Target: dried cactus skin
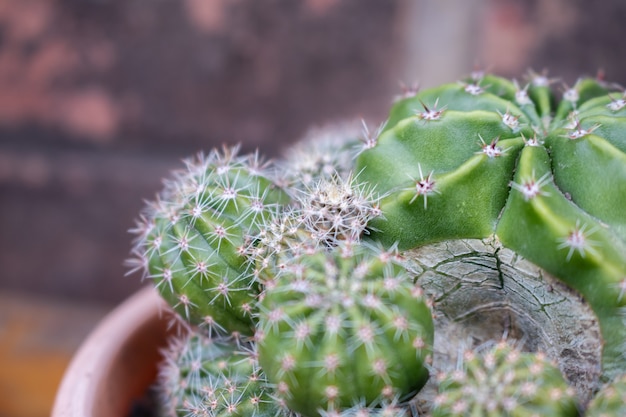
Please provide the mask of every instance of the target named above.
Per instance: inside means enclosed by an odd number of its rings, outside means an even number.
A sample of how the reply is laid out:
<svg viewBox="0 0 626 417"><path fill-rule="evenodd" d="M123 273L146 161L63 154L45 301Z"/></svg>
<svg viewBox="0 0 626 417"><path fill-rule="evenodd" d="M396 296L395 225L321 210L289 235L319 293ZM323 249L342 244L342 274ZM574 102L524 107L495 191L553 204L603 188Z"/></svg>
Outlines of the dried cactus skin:
<svg viewBox="0 0 626 417"><path fill-rule="evenodd" d="M501 417L515 416L524 417L540 416L575 417L579 415L574 393L569 387L557 367L540 354L522 353L502 342L486 351L477 353L471 351L465 353L460 369L440 375L439 394L436 398L432 413L432 417L472 417L476 416Z"/></svg>
<svg viewBox="0 0 626 417"><path fill-rule="evenodd" d="M267 384L254 356L253 346L247 346L243 343L224 339L213 339L197 334L190 334L181 338L175 337L164 354L164 361L159 370L159 375L155 389L158 394L158 408L160 417L220 417L224 416L259 417L269 417L290 416L289 412L273 401L271 394L272 390Z"/></svg>
<svg viewBox="0 0 626 417"><path fill-rule="evenodd" d="M584 416L587 417L616 417L626 415L626 374L617 378L604 386L597 394L588 407Z"/></svg>
<svg viewBox="0 0 626 417"><path fill-rule="evenodd" d="M406 249L456 239L496 237L505 246L552 274L582 295L598 316L604 341L603 370L605 379L626 371L626 123L626 105L623 92L611 92L611 85L592 79L582 79L564 93L562 101L557 100L548 77L533 73L527 85L522 86L491 75L423 91L392 106L386 129L378 138L376 147L361 151L356 166L364 182L377 183L379 192L390 194L380 202L385 219L372 220L372 238Z"/></svg>
<svg viewBox="0 0 626 417"><path fill-rule="evenodd" d="M248 236L257 233L261 225L289 198L276 183L267 165L260 161L257 154L238 156L236 147L186 160L186 169L175 172L167 182L158 200L149 205L136 231L138 235L134 251L145 265L147 277L153 279L161 294L178 313L191 323L209 327L209 332L253 334L253 325L249 309L258 293L245 251Z"/></svg>
<svg viewBox="0 0 626 417"><path fill-rule="evenodd" d="M402 267L396 264L391 253L358 246L351 248L339 247L302 255L286 265L271 286L267 286L259 308L257 340L260 364L279 395L291 409L306 416L324 415L332 410L342 411L357 406L369 407L407 399L424 385L429 375L425 366L432 352L433 330L432 314L421 291Z"/></svg>

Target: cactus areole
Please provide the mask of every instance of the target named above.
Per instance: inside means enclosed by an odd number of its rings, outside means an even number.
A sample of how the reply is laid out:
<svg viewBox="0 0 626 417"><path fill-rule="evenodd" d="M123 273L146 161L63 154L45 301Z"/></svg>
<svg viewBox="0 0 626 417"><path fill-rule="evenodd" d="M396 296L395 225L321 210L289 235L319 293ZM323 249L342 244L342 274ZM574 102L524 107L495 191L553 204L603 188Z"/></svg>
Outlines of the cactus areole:
<svg viewBox="0 0 626 417"><path fill-rule="evenodd" d="M406 249L461 239L495 239L505 248L530 261L579 293L597 315L603 339L602 370L604 377L611 378L626 370L626 94L599 80L581 79L558 100L551 82L544 75L532 74L525 86L488 74L422 91L394 103L388 122L373 146L366 147L357 158L356 168L360 181L376 184L378 191L387 195L380 203L384 218L373 219L371 238Z"/></svg>

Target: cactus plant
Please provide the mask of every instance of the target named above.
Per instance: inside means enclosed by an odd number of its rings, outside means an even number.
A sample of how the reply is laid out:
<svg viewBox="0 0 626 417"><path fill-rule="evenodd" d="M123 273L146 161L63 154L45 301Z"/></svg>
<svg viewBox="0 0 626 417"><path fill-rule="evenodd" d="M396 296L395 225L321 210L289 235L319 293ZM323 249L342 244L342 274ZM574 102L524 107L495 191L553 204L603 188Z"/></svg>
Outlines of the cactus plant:
<svg viewBox="0 0 626 417"><path fill-rule="evenodd" d="M186 169L174 173L157 200L149 205L134 231L137 236L134 249L138 266L144 269L144 274L153 280L165 299L189 322L207 326L211 332L253 334L253 326L250 310L258 291L245 253L247 237L258 232L259 228L277 207L289 198L277 185L267 165L255 154L239 156L237 147L216 151L185 161Z"/></svg>
<svg viewBox="0 0 626 417"><path fill-rule="evenodd" d="M135 261L197 334L170 350L161 374L161 392L168 394L162 409L173 415L289 415L309 417L389 416L538 415L575 416L589 404L589 416L619 415L624 381L614 379L626 371L626 135L621 127L626 115L626 94L599 80L581 79L557 100L546 75L532 73L526 85L477 72L463 82L402 94L379 129L371 132L365 124L361 139L351 126L316 130L277 163L277 175L255 155L239 156L234 148L188 160L186 170L177 172L156 201L150 204L136 228ZM615 381L593 399L602 382ZM231 334L230 345L219 342L226 334ZM247 400L233 407L235 397ZM494 341L514 342L515 348ZM458 351L466 352L458 364Z"/></svg>
<svg viewBox="0 0 626 417"><path fill-rule="evenodd" d="M568 385L557 367L548 361L543 354L522 353L505 342L501 342L482 352L469 351L464 354L459 369L439 375L439 395L434 399L433 417L480 416L534 416L575 417L579 415L573 389Z"/></svg>
<svg viewBox="0 0 626 417"><path fill-rule="evenodd" d="M612 86L597 79L581 79L557 100L545 75L531 73L528 84L524 86L490 75L482 75L464 81L419 92L394 104L388 121L376 144L360 153L356 165L362 181L378 184L378 191L390 193L380 204L385 218L372 220L373 238L406 249L453 240L494 238L517 255L527 259L577 291L592 308L599 320L604 345L602 357L603 377L609 379L626 370L626 154L625 105L623 94L612 92Z"/></svg>
<svg viewBox="0 0 626 417"><path fill-rule="evenodd" d="M192 334L174 337L164 354L164 360L159 370L159 377L155 389L159 398L159 413L162 417L191 416L205 417L232 416L276 417L290 414L271 398L271 390L258 366L252 347L232 340L209 338L199 334Z"/></svg>
<svg viewBox="0 0 626 417"><path fill-rule="evenodd" d="M257 334L259 362L280 396L292 410L311 416L335 409L350 408L363 402L367 405L408 399L422 387L428 377L427 365L431 352L433 329L431 313L421 290L402 267L398 265L393 252L377 251L360 246L340 245L329 252L319 251L293 259L284 266L271 287L267 287L259 307L259 320Z"/></svg>
<svg viewBox="0 0 626 417"><path fill-rule="evenodd" d="M610 417L626 415L626 373L616 378L601 389L590 404L585 414L585 417Z"/></svg>

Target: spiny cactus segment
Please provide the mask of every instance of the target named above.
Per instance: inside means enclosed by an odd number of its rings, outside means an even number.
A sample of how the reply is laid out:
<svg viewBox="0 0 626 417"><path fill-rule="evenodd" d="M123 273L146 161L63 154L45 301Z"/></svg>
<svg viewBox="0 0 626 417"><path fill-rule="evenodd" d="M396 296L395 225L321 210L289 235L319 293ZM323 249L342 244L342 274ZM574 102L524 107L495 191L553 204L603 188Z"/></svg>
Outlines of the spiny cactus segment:
<svg viewBox="0 0 626 417"><path fill-rule="evenodd" d="M260 364L276 388L277 394L293 411L312 416L355 406L361 402L368 406L405 400L421 388L429 377L425 365L430 359L433 340L433 327L431 313L420 288L414 285L406 270L397 264L396 252L370 249L360 246L340 245L327 252L323 251L293 259L281 269L273 285L266 287L259 309L257 338Z"/></svg>
<svg viewBox="0 0 626 417"><path fill-rule="evenodd" d="M626 416L626 374L624 374L612 381L602 388L590 404L585 414L585 417L611 417Z"/></svg>
<svg viewBox="0 0 626 417"><path fill-rule="evenodd" d="M287 195L276 185L268 166L255 154L239 157L237 148L226 148L221 152L216 150L205 156L201 154L195 158L185 161L186 169L174 173L157 200L149 205L135 231L137 235L134 251L147 277L153 279L162 296L186 319L193 323L208 327L209 332L253 334L253 326L250 314L250 308L258 292L244 252L247 236L256 233L281 203L289 201Z"/></svg>
<svg viewBox="0 0 626 417"><path fill-rule="evenodd" d="M352 171L362 135L358 125L354 123L344 122L310 129L300 141L288 148L284 158L278 164L281 169L281 176L287 190L291 190L295 198L299 197L299 193L311 188L321 180L335 177L346 178Z"/></svg>
<svg viewBox="0 0 626 417"><path fill-rule="evenodd" d="M435 399L432 413L433 417L489 416L494 417L518 416L531 417L549 416L558 417L577 417L578 411L573 390L567 384L557 367L551 363L540 353L524 353L510 346L504 341L482 352L467 351L463 356L462 362L458 369L438 375L439 393Z"/></svg>
<svg viewBox="0 0 626 417"><path fill-rule="evenodd" d="M626 108L622 104L624 93L599 80L583 79L567 89L559 101L553 91L556 81L548 78L546 74L530 73L527 83L521 85L489 74L419 92L394 104L387 123L373 148L361 151L356 166L361 181L376 184L379 192L388 194L381 202L383 218L371 220L372 238L407 249L450 240L496 238L505 246L552 274L582 295L598 316L604 340L603 365L604 377L609 378L626 371L626 298L623 291L626 276Z"/></svg>
<svg viewBox="0 0 626 417"><path fill-rule="evenodd" d="M253 417L271 417L290 416L289 411L280 407L280 404L272 399L271 390L267 385L265 378L258 366L252 346L225 339L214 339L195 334L191 334L179 339L175 339L164 353L164 361L160 368L159 377L156 389L160 399L161 408L160 412L163 417L213 417L230 416Z"/></svg>

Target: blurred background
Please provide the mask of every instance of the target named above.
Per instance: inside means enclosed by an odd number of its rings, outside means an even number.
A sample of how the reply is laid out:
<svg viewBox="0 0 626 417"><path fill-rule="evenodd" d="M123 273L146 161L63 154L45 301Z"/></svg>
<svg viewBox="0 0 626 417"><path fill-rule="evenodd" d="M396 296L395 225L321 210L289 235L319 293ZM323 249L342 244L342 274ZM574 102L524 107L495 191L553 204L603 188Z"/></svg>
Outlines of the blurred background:
<svg viewBox="0 0 626 417"><path fill-rule="evenodd" d="M138 276L124 277L131 237L127 232L146 199L152 199L169 170L181 166L180 160L198 151L240 142L245 152L259 148L265 156L277 156L309 128L346 119L365 119L376 125L383 120L400 82L426 86L455 81L477 67L522 81L529 69L544 70L571 86L579 75L606 74L606 78L626 85L625 35L626 3L621 0L606 0L593 6L583 0L265 0L0 0L0 416L47 416L59 380L71 354L100 317L142 285Z"/></svg>

